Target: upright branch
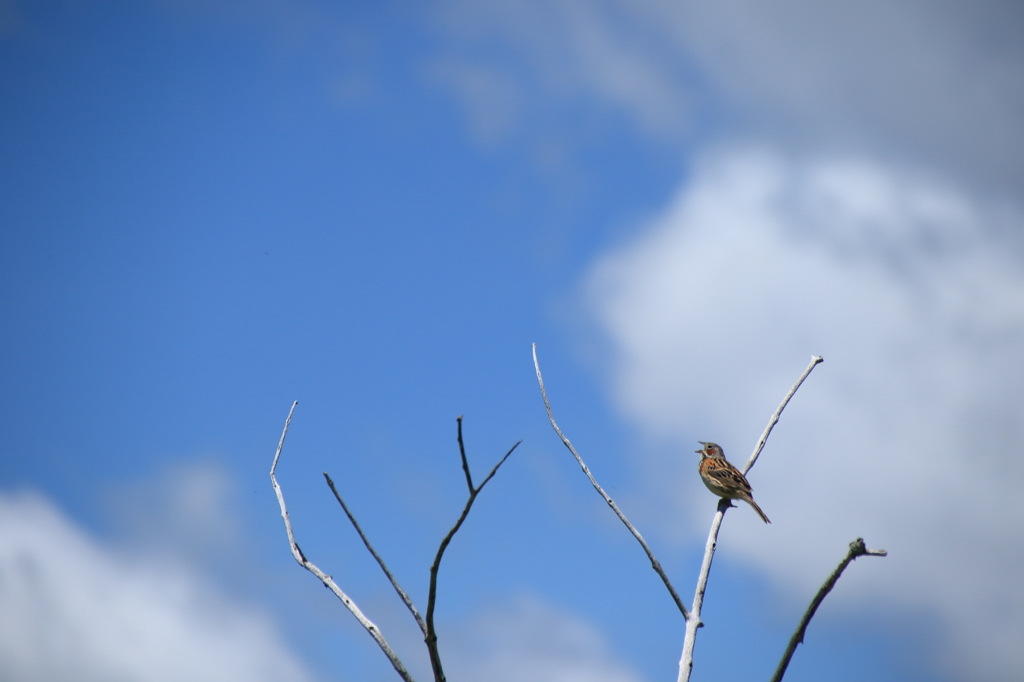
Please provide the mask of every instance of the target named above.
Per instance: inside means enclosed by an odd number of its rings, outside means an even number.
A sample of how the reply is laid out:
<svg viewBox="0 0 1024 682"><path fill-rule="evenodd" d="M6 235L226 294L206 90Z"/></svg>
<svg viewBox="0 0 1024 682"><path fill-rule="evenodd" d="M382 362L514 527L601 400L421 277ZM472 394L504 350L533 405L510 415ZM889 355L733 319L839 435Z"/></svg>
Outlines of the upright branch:
<svg viewBox="0 0 1024 682"><path fill-rule="evenodd" d="M557 425L547 396L537 356L536 347L534 342L533 347L533 358L538 382L549 420L554 430L563 443L572 454L592 485L639 543L642 547L651 563L653 570L659 575L684 618L689 618L689 613L659 562L642 536L626 517L616 504L598 483L574 447Z"/></svg>
<svg viewBox="0 0 1024 682"><path fill-rule="evenodd" d="M334 483L326 470L323 474L332 492L368 550L377 562L394 588L413 616L425 637L427 632L424 622L408 595L401 587L380 556L369 541L354 516L338 492Z"/></svg>
<svg viewBox="0 0 1024 682"><path fill-rule="evenodd" d="M789 391L772 416L757 443L751 456L741 471L745 475L752 467L756 462L767 441L770 434L774 427L778 422L782 412L805 380L817 365L823 361L822 356L813 356L810 363Z"/></svg>
<svg viewBox="0 0 1024 682"><path fill-rule="evenodd" d="M426 636L425 640L428 650L435 682L446 682L437 646L437 638L434 622L434 613L437 590L437 576L443 555L452 539L467 517L476 498L485 486L495 475L500 467L508 458L521 442L519 441L511 447L485 478L477 488L473 486L470 471L463 444L462 433L462 415L457 418L458 430L458 440L463 467L469 490L469 496L462 512L458 519L442 541L430 569L430 580L425 629Z"/></svg>
<svg viewBox="0 0 1024 682"><path fill-rule="evenodd" d="M724 498L719 501L716 514L711 525L694 597L692 610L687 618L683 649L679 665L678 682L688 682L692 670L694 645L697 631L702 625L700 617L707 581L717 544L717 538L726 510L732 505L730 501ZM821 356L813 356L808 366L788 392L770 419L768 424L757 444L751 457L742 470L745 475L755 463L779 417L795 393L814 368L824 360Z"/></svg>
<svg viewBox="0 0 1024 682"><path fill-rule="evenodd" d="M330 590L335 594L373 638L392 664L396 671L405 682L413 682L413 679L389 645L377 626L368 619L357 606L334 581L332 577L326 574L304 556L295 539L282 490L276 479L276 469L297 401L295 401L290 410L275 454L270 472L270 476L280 507L291 551L296 561L304 568L313 574Z"/></svg>
<svg viewBox="0 0 1024 682"><path fill-rule="evenodd" d="M834 586L846 568L852 561L861 556L887 556L887 552L883 550L873 550L867 549L861 537L850 543L848 554L840 563L821 587L809 606L796 630L791 638L779 664L770 682L781 682L797 646L803 642L806 629L821 603Z"/></svg>
<svg viewBox="0 0 1024 682"><path fill-rule="evenodd" d="M462 466L464 472L469 493L472 495L474 490L472 479L467 457L465 451L464 443L462 435L462 416L460 415L457 419L457 440L459 447Z"/></svg>

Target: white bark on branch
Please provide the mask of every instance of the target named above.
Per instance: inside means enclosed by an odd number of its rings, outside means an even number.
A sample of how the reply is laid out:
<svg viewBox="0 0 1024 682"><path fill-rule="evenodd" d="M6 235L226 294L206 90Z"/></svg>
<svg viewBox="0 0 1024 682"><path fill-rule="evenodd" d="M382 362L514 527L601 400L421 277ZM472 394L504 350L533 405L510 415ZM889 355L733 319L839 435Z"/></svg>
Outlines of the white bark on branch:
<svg viewBox="0 0 1024 682"><path fill-rule="evenodd" d="M270 472L270 476L280 507L291 551L296 562L314 575L331 591L335 594L373 638L392 664L396 671L405 682L415 682L392 649L377 626L365 616L359 608L335 582L331 576L326 574L304 556L295 539L282 490L276 479L276 469L297 401L295 401L290 410L278 445Z"/></svg>
<svg viewBox="0 0 1024 682"><path fill-rule="evenodd" d="M805 380L817 365L824 361L821 356L812 356L811 361L799 378L791 388L770 419L756 446L751 456L741 471L745 475L752 467L756 462L767 441L770 434L774 427L778 422L782 412Z"/></svg>
<svg viewBox="0 0 1024 682"><path fill-rule="evenodd" d="M651 563L653 570L659 575L684 618L689 618L687 609L658 561L642 536L598 483L572 444L560 429L555 421L547 395L537 357L536 344L532 344L534 365L540 389L549 420L554 430L563 443L572 454L592 485L640 544Z"/></svg>
<svg viewBox="0 0 1024 682"><path fill-rule="evenodd" d="M687 617L683 648L679 666L678 682L688 682L693 667L693 653L697 631L702 625L700 617L707 581L717 544L717 538L725 512L732 504L728 499L720 499L717 510L710 529L691 611ZM797 390L817 365L824 360L821 356L813 356L810 363L786 395L770 419L756 446L752 455L742 470L745 476L757 460L772 430L778 421L781 414Z"/></svg>

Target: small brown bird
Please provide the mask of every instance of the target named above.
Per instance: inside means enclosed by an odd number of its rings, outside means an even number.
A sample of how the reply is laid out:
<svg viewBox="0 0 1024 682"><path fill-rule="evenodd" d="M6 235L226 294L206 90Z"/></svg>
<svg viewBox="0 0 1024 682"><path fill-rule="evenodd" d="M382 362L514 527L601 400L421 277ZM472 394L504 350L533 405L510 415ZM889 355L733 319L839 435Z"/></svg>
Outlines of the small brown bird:
<svg viewBox="0 0 1024 682"><path fill-rule="evenodd" d="M699 472L702 480L708 489L714 494L722 498L731 499L739 499L746 502L755 510L765 523L770 523L768 518L753 499L751 486L743 474L725 459L724 453L721 447L714 443L697 441L702 443L703 449L695 451L702 455L699 464Z"/></svg>

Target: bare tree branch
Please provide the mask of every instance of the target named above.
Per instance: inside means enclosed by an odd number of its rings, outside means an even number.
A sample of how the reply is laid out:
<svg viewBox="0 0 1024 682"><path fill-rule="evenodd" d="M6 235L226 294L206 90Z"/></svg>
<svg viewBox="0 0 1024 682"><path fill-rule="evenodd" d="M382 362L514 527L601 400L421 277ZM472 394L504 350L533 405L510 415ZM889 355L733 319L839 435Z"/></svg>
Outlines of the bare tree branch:
<svg viewBox="0 0 1024 682"><path fill-rule="evenodd" d="M717 510L710 529L693 602L693 608L687 619L683 648L679 666L678 682L688 682L692 670L695 641L697 631L702 625L700 618L701 610L708 577L717 545L717 538L725 512L732 505L730 500L720 499ZM750 459L743 469L744 475L752 468L785 407L810 373L824 359L819 356L813 356L810 363L786 395L770 419Z"/></svg>
<svg viewBox="0 0 1024 682"><path fill-rule="evenodd" d="M812 356L811 361L802 374L791 388L769 421L756 446L750 458L741 471L744 475L749 471L756 462L767 441L772 430L777 423L782 412L805 380L817 365L823 361L822 356Z"/></svg>
<svg viewBox="0 0 1024 682"><path fill-rule="evenodd" d="M371 544L355 518L338 492L333 481L326 470L323 474L331 490L366 547L375 559L396 591L411 613L425 636L427 635L427 630L423 620L407 594L401 587L386 565L384 561Z"/></svg>
<svg viewBox="0 0 1024 682"><path fill-rule="evenodd" d="M463 466L469 488L469 497L459 518L441 542L430 571L430 581L426 619L426 636L425 640L428 650L435 682L446 682L437 646L437 636L433 618L436 601L438 572L443 555L452 539L467 517L476 498L485 486L494 476L502 465L522 441L519 441L511 447L485 478L478 487L473 488L468 463L463 445L461 426L463 421L461 416L457 418L458 428L458 439Z"/></svg>
<svg viewBox="0 0 1024 682"><path fill-rule="evenodd" d="M563 443L572 454L592 485L640 544L648 557L654 570L661 578L678 608L684 618L688 618L689 614L681 599L658 561L642 536L598 483L572 444L562 432L555 421L550 404L548 400L537 356L535 342L532 346L534 363L538 382L549 420L554 430Z"/></svg>
<svg viewBox="0 0 1024 682"><path fill-rule="evenodd" d="M293 531L282 490L276 479L276 469L297 401L295 401L290 410L277 448L270 472L270 476L280 507L291 551L296 561L304 568L313 574L330 590L337 596L373 638L392 664L396 671L405 682L413 682L413 679L389 645L377 626L366 617L357 606L334 581L332 577L324 573L304 556L294 537Z"/></svg>
<svg viewBox="0 0 1024 682"><path fill-rule="evenodd" d="M834 586L846 568L852 561L861 556L887 556L887 552L883 550L867 550L863 538L858 538L850 543L848 554L840 563L821 587L806 611L797 629L791 638L779 664L770 682L781 682L797 646L803 642L806 629L821 603Z"/></svg>
<svg viewBox="0 0 1024 682"><path fill-rule="evenodd" d="M460 415L457 419L457 439L459 447L462 465L466 480L469 492L472 494L474 488L466 454L462 434L462 423L463 417Z"/></svg>
<svg viewBox="0 0 1024 682"><path fill-rule="evenodd" d="M722 498L718 504L718 509L713 520L706 545L693 602L693 609L686 620L684 643L679 668L678 682L688 682L693 663L693 654L697 629L703 626L700 617L707 581L717 544L717 536L724 517L725 510L732 505L730 500Z"/></svg>

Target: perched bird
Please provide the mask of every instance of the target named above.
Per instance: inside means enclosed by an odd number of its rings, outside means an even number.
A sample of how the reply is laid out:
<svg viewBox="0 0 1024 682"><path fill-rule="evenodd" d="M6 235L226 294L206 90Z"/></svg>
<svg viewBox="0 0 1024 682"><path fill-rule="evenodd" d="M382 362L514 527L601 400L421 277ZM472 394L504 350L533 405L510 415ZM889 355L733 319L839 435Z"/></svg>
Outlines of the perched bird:
<svg viewBox="0 0 1024 682"><path fill-rule="evenodd" d="M702 455L699 464L699 472L702 480L708 489L717 496L731 500L738 499L745 501L755 510L765 523L770 523L768 518L753 499L751 486L743 474L727 461L721 447L714 443L697 441L702 444L703 449L695 451Z"/></svg>

